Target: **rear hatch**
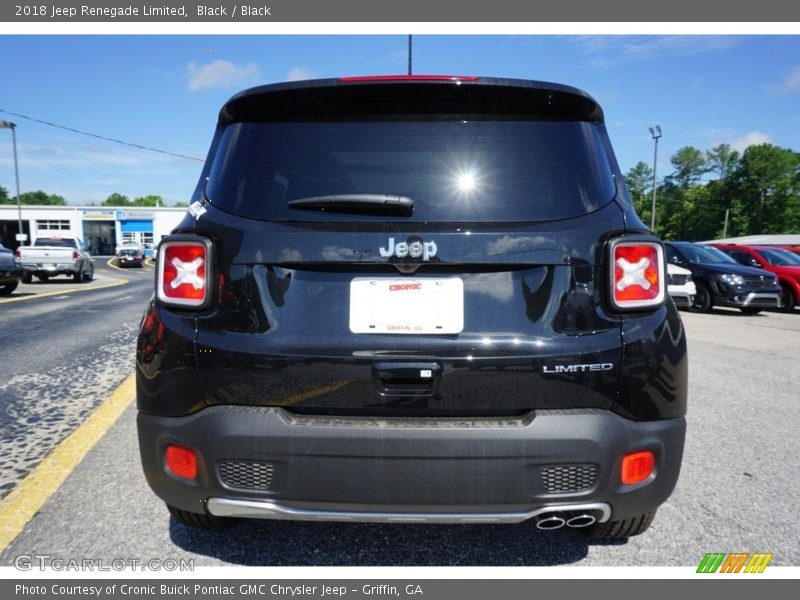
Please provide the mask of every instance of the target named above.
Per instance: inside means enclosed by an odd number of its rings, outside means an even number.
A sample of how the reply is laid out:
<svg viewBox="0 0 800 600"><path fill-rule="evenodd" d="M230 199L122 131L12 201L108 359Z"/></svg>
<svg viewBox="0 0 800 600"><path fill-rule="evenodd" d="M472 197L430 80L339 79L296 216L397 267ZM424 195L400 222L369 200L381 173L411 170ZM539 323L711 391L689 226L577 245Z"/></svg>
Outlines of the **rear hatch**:
<svg viewBox="0 0 800 600"><path fill-rule="evenodd" d="M623 213L615 201L619 176L597 104L579 91L549 84L485 80L328 81L260 88L233 98L224 108L199 194L205 213L185 229L211 239L219 282L216 304L197 318L197 361L208 404L246 404L284 407L295 412L392 415L517 415L539 408L610 407L616 394L621 352L621 320L603 309L603 243L609 234L624 231Z"/></svg>

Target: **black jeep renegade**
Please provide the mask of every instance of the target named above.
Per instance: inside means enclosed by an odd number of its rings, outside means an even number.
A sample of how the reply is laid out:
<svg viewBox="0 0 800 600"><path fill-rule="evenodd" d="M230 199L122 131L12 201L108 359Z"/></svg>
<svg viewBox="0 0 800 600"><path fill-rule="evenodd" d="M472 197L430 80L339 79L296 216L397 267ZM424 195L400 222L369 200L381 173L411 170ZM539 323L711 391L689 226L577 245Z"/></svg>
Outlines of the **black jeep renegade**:
<svg viewBox="0 0 800 600"><path fill-rule="evenodd" d="M258 87L236 95L222 108L206 163L185 219L159 246L156 291L143 319L137 345L138 430L145 477L179 522L211 528L241 518L458 523L509 523L531 519L540 529L579 528L596 537L623 537L643 532L676 485L684 442L687 383L686 341L681 321L667 295L663 246L634 213L596 101L577 89L549 83L476 77L401 76L330 79Z"/></svg>

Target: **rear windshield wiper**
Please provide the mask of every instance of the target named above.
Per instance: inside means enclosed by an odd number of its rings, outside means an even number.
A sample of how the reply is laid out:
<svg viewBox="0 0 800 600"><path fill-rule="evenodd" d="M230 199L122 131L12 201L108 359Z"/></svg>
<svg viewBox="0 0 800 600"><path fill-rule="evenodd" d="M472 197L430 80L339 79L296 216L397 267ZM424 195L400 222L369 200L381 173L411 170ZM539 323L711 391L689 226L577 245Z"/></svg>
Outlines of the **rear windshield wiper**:
<svg viewBox="0 0 800 600"><path fill-rule="evenodd" d="M379 194L339 194L335 195L315 196L288 201L289 208L304 209L315 209L334 212L393 213L409 215L413 212L414 202L410 197Z"/></svg>

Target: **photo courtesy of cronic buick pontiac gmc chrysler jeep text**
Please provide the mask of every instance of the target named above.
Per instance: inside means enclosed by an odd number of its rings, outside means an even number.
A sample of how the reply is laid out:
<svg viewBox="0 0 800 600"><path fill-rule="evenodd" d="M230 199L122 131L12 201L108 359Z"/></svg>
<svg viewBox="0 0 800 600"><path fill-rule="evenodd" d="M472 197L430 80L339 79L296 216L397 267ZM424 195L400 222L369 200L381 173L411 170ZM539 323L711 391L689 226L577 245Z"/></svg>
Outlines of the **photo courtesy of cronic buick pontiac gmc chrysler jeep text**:
<svg viewBox="0 0 800 600"><path fill-rule="evenodd" d="M686 341L680 317L668 297L664 248L634 213L596 101L577 89L550 83L477 77L387 76L318 80L257 87L236 95L223 106L204 169L185 220L158 247L156 292L143 318L137 345L138 428L142 461L149 484L180 523L212 528L244 518L452 523L531 523L541 529L580 528L593 537L622 538L645 531L677 482L684 442L687 383Z"/></svg>

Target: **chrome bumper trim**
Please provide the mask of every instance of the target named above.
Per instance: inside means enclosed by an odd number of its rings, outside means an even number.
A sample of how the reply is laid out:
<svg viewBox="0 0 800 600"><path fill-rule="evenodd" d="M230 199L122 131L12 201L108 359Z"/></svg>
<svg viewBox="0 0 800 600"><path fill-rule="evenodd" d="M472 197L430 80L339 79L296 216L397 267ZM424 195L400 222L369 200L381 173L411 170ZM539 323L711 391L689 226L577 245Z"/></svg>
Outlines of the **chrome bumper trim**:
<svg viewBox="0 0 800 600"><path fill-rule="evenodd" d="M364 512L340 510L316 510L292 507L268 500L241 500L222 498L211 498L206 502L209 513L215 516L241 518L259 518L281 520L397 523L518 523L546 513L581 511L597 511L602 513L597 522L605 522L611 517L611 507L605 503L560 504L547 505L530 511L516 512L479 513L381 512Z"/></svg>
<svg viewBox="0 0 800 600"><path fill-rule="evenodd" d="M745 300L742 305L743 307L747 307L753 302L757 300L769 300L774 301L776 307L780 307L780 298L779 294L757 293L752 292L748 294Z"/></svg>

